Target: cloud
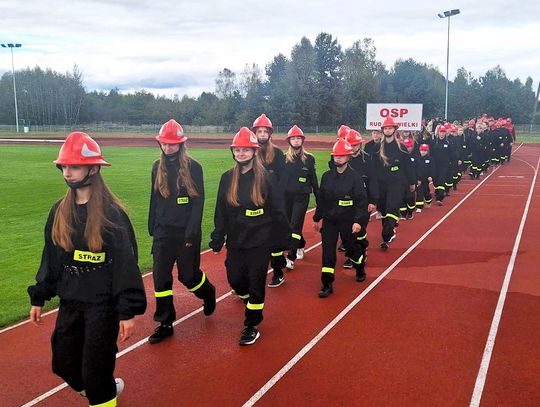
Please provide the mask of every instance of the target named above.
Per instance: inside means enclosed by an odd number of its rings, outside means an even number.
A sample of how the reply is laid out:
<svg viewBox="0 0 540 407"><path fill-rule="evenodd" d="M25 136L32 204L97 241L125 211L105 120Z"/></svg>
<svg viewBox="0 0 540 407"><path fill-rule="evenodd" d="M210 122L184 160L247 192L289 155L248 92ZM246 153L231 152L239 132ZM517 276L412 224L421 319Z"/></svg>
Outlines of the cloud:
<svg viewBox="0 0 540 407"><path fill-rule="evenodd" d="M75 0L27 1L3 0L3 31L10 34L2 42L22 42L23 48L15 52L16 67L34 66L49 67L58 71L69 71L76 63L84 74L85 85L90 89L135 89L144 88L162 94L181 91L196 97L202 90L213 91L218 72L227 67L239 74L246 63L257 63L262 70L279 52L289 56L292 48L304 35L314 41L317 34L323 31L336 36L343 48L350 47L354 41L367 37L373 38L377 50L377 58L390 68L397 58L409 58L437 66L442 73L446 71L446 20L438 19L437 12L460 7L461 14L451 19L450 79L461 65L478 77L494 66L501 65L511 79L519 77L523 82L528 75L537 75L540 64L539 44L540 30L536 20L540 12L540 2L496 0L471 2L464 0L433 3L418 0L381 2L379 7L373 7L371 2L338 0L287 1L281 0L263 2L251 0L207 1L197 2L182 0L173 3L168 0ZM0 73L11 68L9 53L0 51Z"/></svg>

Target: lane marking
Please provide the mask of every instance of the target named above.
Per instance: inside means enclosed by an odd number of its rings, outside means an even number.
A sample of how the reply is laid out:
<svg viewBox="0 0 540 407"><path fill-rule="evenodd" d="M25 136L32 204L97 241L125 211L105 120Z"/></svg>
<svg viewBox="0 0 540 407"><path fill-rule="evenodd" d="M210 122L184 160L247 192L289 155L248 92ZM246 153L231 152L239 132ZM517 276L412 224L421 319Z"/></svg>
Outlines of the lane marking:
<svg viewBox="0 0 540 407"><path fill-rule="evenodd" d="M445 215L427 231L414 243L397 259L375 280L350 303L327 325L288 362L271 378L248 400L243 405L243 407L251 407L259 400L293 367L333 328L364 298L389 274L393 271L398 264L406 257L424 240L453 213L480 187L494 174L500 169L496 168L488 175L473 189L463 198Z"/></svg>
<svg viewBox="0 0 540 407"><path fill-rule="evenodd" d="M483 392L491 358L505 302L516 259L524 228L528 214L537 177L540 163L540 157L536 166L533 179L518 231L513 249L502 286L495 311L481 362L471 400L470 407L479 407Z"/></svg>
<svg viewBox="0 0 540 407"><path fill-rule="evenodd" d="M65 382L59 385L28 402L21 407L27 407L35 405L53 395L68 386ZM148 343L149 335L130 346L120 352L117 353L116 357L117 359L126 354ZM202 306L187 314L174 322L173 327L185 321L199 313L203 311L203 307ZM216 299L216 303L217 303L234 294L230 291ZM314 245L304 250L306 253L320 246L323 242L319 242ZM269 269L267 274L273 271Z"/></svg>

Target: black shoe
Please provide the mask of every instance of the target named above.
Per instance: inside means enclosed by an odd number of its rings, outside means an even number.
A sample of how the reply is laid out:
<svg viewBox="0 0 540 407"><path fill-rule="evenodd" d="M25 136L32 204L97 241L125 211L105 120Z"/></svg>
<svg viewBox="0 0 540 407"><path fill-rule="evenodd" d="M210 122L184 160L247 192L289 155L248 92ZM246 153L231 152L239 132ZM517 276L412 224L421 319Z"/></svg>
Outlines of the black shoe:
<svg viewBox="0 0 540 407"><path fill-rule="evenodd" d="M209 293L204 299L203 312L205 316L209 316L215 311L216 305L216 292L215 288L212 284L208 283L210 284Z"/></svg>
<svg viewBox="0 0 540 407"><path fill-rule="evenodd" d="M353 263L351 259L349 258L347 258L343 265L344 268L349 268L347 269L353 268Z"/></svg>
<svg viewBox="0 0 540 407"><path fill-rule="evenodd" d="M173 335L174 331L172 325L166 325L162 324L156 328L153 334L148 338L148 342L151 344L156 344Z"/></svg>
<svg viewBox="0 0 540 407"><path fill-rule="evenodd" d="M412 220L414 218L414 214L411 212L412 213L407 213L406 218L408 220Z"/></svg>
<svg viewBox="0 0 540 407"><path fill-rule="evenodd" d="M272 278L270 282L268 283L268 287L273 288L277 287L283 284L285 280L285 279L283 274L278 274L274 273Z"/></svg>
<svg viewBox="0 0 540 407"><path fill-rule="evenodd" d="M384 241L380 244L380 248L384 251L387 251L389 247L388 243Z"/></svg>
<svg viewBox="0 0 540 407"><path fill-rule="evenodd" d="M343 244L342 244L338 247L338 251L341 252L345 252L346 250Z"/></svg>
<svg viewBox="0 0 540 407"><path fill-rule="evenodd" d="M327 284L324 284L318 294L319 298L325 298L329 296L333 293L333 287L331 283Z"/></svg>
<svg viewBox="0 0 540 407"><path fill-rule="evenodd" d="M260 337L260 333L256 327L252 326L249 326L245 327L241 334L239 341L239 345L243 346L248 345L250 345L256 342L256 340Z"/></svg>
<svg viewBox="0 0 540 407"><path fill-rule="evenodd" d="M365 281L366 277L366 274L365 270L357 270L356 275L356 280L357 282L361 282Z"/></svg>

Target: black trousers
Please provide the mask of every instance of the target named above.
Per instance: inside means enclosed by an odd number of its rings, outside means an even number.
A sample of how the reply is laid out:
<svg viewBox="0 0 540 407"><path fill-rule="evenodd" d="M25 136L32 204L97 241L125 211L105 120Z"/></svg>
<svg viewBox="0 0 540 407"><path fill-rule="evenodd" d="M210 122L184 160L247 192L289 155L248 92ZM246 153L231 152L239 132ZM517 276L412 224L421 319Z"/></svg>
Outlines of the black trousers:
<svg viewBox="0 0 540 407"><path fill-rule="evenodd" d="M119 319L112 303L89 304L61 301L55 328L52 337L52 371L59 376L71 387L78 392L85 390L90 405L101 404L116 399L116 386L113 374L115 367L117 348L117 339L119 328Z"/></svg>
<svg viewBox="0 0 540 407"><path fill-rule="evenodd" d="M451 178L448 164L442 164L438 163L435 168L435 173L433 178L433 182L435 190L435 196L437 201L443 201L444 199L446 189L452 186L452 183L449 184L448 178L452 179Z"/></svg>
<svg viewBox="0 0 540 407"><path fill-rule="evenodd" d="M228 248L225 263L228 281L231 287L244 302L246 304L244 326L257 326L263 319L263 314L265 295L266 279L270 257L271 248L261 247L256 248L240 249Z"/></svg>
<svg viewBox="0 0 540 407"><path fill-rule="evenodd" d="M293 261L296 260L296 252L298 248L304 248L306 244L302 232L306 213L309 203L310 194L298 194L296 195L290 195L285 197L286 211L290 225L292 234L291 247L288 253L288 258Z"/></svg>
<svg viewBox="0 0 540 407"><path fill-rule="evenodd" d="M365 265L367 248L369 244L367 237L367 231L363 225L359 234L352 234L352 220L334 222L323 218L323 223L321 231L322 241L322 267L321 280L323 284L332 283L335 279L334 275L335 271L337 242L340 235L345 249L345 255L351 259L356 270L362 270Z"/></svg>
<svg viewBox="0 0 540 407"><path fill-rule="evenodd" d="M391 183L379 181L379 188L380 198L377 207L382 216L382 237L383 241L388 242L393 235L395 226L399 218L399 209L402 201L404 190L404 185L400 183Z"/></svg>
<svg viewBox="0 0 540 407"><path fill-rule="evenodd" d="M173 299L173 277L172 272L175 262L178 269L178 279L188 290L192 292L199 298L203 299L210 295L213 295L210 282L207 277L200 269L200 248L201 242L200 237L192 243L192 247L186 247L184 239L180 238L166 238L154 240L152 248L153 258L153 277L156 300L156 308L154 316L154 320L165 324L172 324L176 318L176 314Z"/></svg>
<svg viewBox="0 0 540 407"><path fill-rule="evenodd" d="M420 209L422 209L423 208L425 204L431 204L432 200L432 196L430 190L429 182L427 178L423 179L421 179L421 184L418 188L417 186L416 197L416 207Z"/></svg>

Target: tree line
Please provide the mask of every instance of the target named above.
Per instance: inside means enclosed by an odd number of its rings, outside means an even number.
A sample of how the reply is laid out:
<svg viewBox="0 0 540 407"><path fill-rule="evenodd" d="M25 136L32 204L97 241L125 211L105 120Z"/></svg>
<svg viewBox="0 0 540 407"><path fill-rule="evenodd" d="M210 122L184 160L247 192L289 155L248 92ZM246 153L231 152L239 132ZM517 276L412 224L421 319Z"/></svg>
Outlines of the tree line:
<svg viewBox="0 0 540 407"><path fill-rule="evenodd" d="M162 123L172 117L184 124L199 125L216 125L236 128L248 124L262 112L266 112L275 124L286 126L296 123L306 127L321 126L335 127L343 122L363 128L367 103L422 103L425 117L444 117L445 89L445 77L436 67L410 59L399 59L389 68L377 60L375 43L369 37L358 41L344 51L337 39L328 33L320 33L313 43L305 36L292 49L289 57L279 53L262 69L255 64L245 66L243 72L236 73L226 67L217 74L214 92L204 92L197 97L186 96L169 98L155 95L144 90L122 95L117 88L106 92L85 90L81 72L76 65L71 72L61 73L38 67L16 71L17 90L20 125L74 125L104 122L123 123L134 125ZM462 66L449 84L449 120L464 119L486 112L493 116L512 117L515 123L527 123L531 121L535 97L530 76L523 84L519 79L510 80L499 65L476 78ZM0 80L0 123L11 124L14 120L12 73L7 71Z"/></svg>

